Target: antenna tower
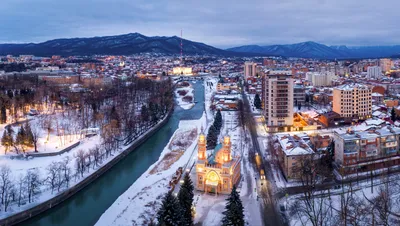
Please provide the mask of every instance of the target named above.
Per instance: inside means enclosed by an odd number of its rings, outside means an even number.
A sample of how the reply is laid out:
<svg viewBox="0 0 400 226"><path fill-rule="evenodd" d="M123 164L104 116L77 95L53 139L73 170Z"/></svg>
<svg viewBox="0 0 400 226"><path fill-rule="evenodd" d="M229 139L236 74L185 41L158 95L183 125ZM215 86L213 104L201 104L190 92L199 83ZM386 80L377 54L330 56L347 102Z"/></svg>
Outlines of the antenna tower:
<svg viewBox="0 0 400 226"><path fill-rule="evenodd" d="M182 65L183 63L183 49L182 34L182 28L181 30L181 38L180 49L180 53L181 57L180 55L180 61Z"/></svg>

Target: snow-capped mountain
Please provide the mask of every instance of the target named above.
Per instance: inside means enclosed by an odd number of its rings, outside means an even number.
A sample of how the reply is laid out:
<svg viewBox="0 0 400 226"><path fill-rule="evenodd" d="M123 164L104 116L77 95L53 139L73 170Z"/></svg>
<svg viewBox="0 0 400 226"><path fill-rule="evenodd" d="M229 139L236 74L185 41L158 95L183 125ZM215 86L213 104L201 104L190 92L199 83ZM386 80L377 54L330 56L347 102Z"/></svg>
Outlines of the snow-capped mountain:
<svg viewBox="0 0 400 226"><path fill-rule="evenodd" d="M40 56L63 55L63 56L76 55L92 55L96 54L109 55L126 55L146 52L155 53L176 54L180 53L180 47L181 39L176 36L170 37L158 36L150 37L137 33L112 36L81 38L57 39L35 44L36 43L20 44L0 44L0 55L5 55L10 54L14 55L29 54ZM228 51L223 50L201 43L182 39L184 54L204 54L229 55Z"/></svg>
<svg viewBox="0 0 400 226"><path fill-rule="evenodd" d="M226 50L236 52L256 53L275 56L310 58L330 59L361 58L369 58L390 57L396 55L400 55L400 45L392 46L370 46L348 47L344 45L336 46L329 46L314 42L309 41L295 44L281 45L271 45L265 46L253 45L249 45L231 48Z"/></svg>

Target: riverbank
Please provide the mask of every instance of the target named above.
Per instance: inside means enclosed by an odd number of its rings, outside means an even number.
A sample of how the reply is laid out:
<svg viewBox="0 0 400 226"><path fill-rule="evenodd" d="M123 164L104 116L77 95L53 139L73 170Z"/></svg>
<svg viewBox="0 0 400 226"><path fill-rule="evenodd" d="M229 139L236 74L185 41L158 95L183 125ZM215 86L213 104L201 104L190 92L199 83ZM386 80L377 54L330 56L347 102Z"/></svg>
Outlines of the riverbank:
<svg viewBox="0 0 400 226"><path fill-rule="evenodd" d="M132 144L121 149L123 150L119 153L115 153L106 160L98 168L87 173L81 179L76 181L72 183L71 187L61 192L49 195L48 192L37 202L33 203L32 202L30 206L26 206L27 209L23 210L23 211L8 217L4 219L0 220L0 225L13 225L22 222L39 214L51 208L52 208L66 200L90 184L94 181L100 176L106 172L124 158L130 153L138 147L155 133L167 123L174 109L171 109L162 121L161 121L151 129L141 136Z"/></svg>
<svg viewBox="0 0 400 226"><path fill-rule="evenodd" d="M197 135L200 133L201 127L205 127L206 124L205 113L199 120L181 120L177 129L160 155L159 160L149 167L147 171L141 175L129 189L124 192L100 218L95 225L101 226L106 225L147 225L155 216L156 212L160 205L162 197L165 193L169 191L169 181L179 167L183 167L190 159L193 151L196 147ZM156 167L164 164L165 156L174 151L176 144L181 142L176 140L177 136L183 142L191 142L190 146L183 152L182 156L164 170L160 170L156 173L152 173L152 170ZM183 134L194 129L198 130L195 137L180 137L179 134Z"/></svg>

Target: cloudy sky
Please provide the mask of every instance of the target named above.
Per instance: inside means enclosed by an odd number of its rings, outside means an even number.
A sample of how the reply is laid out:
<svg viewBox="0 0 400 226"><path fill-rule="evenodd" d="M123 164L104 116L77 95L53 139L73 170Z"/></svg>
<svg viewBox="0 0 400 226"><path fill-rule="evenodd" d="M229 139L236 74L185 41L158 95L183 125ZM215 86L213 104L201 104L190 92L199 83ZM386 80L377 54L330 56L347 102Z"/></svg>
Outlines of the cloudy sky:
<svg viewBox="0 0 400 226"><path fill-rule="evenodd" d="M400 28L398 24L400 1L395 0L228 0L52 0L0 0L0 43L40 42L56 38L103 36L137 32L150 36L158 35L165 36L179 35L183 28L184 38L202 42L222 48L250 44L286 44L307 41L315 41L330 45L381 45L400 44Z"/></svg>

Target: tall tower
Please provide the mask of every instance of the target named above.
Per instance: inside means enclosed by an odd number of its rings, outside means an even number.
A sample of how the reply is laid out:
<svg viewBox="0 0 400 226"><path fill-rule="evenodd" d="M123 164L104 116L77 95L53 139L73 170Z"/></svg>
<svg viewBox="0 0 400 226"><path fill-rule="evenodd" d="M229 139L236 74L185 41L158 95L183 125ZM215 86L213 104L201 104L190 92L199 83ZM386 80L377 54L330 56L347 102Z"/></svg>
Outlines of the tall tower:
<svg viewBox="0 0 400 226"><path fill-rule="evenodd" d="M223 157L222 157L224 162L228 162L231 161L231 143L230 138L227 134L224 138L223 143L223 148L222 153L223 151Z"/></svg>
<svg viewBox="0 0 400 226"><path fill-rule="evenodd" d="M182 67L183 65L183 47L182 32L182 28L181 31L181 36L180 51L180 61Z"/></svg>
<svg viewBox="0 0 400 226"><path fill-rule="evenodd" d="M205 160L206 158L206 139L204 134L202 130L199 136L198 145L198 160Z"/></svg>

